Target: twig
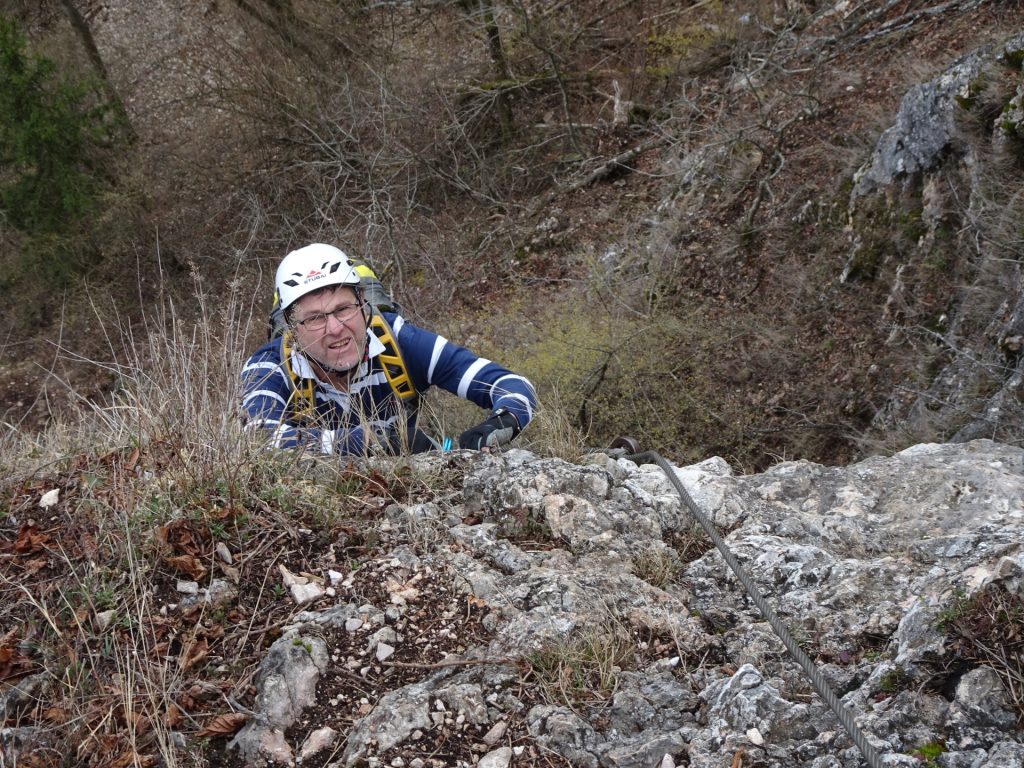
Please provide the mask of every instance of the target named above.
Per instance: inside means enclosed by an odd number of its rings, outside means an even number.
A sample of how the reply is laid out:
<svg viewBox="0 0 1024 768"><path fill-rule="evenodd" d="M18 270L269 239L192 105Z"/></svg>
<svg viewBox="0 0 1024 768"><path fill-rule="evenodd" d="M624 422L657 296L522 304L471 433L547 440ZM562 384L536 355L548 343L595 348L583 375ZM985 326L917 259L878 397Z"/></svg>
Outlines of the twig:
<svg viewBox="0 0 1024 768"><path fill-rule="evenodd" d="M437 669L449 667L495 664L495 665L516 664L520 660L506 657L504 658L469 659L446 659L438 662L432 663L392 662L383 662L383 666L412 669Z"/></svg>
<svg viewBox="0 0 1024 768"><path fill-rule="evenodd" d="M983 0L974 0L966 3L961 0L952 0L947 3L907 13L884 23L876 30L866 34L857 41L863 43L910 26L921 18L928 16L938 16L950 10L969 11L978 7Z"/></svg>
<svg viewBox="0 0 1024 768"><path fill-rule="evenodd" d="M601 165L565 185L554 188L538 199L530 209L529 215L532 215L548 206L558 197L590 185L618 169L629 168L628 164L645 151L661 146L670 142L672 138L666 135L660 134L652 137L609 159Z"/></svg>

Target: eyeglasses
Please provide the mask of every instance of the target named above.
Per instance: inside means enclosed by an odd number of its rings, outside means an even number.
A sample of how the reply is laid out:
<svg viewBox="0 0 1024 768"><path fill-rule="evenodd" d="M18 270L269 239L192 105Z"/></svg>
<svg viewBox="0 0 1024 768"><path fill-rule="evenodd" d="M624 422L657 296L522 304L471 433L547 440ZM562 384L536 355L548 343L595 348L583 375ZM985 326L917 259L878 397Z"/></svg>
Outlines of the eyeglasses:
<svg viewBox="0 0 1024 768"><path fill-rule="evenodd" d="M296 324L309 331L320 331L326 328L328 321L328 317L332 317L338 322L343 324L352 320L360 313L363 304L352 304L339 307L328 313L318 313L304 319L296 321Z"/></svg>

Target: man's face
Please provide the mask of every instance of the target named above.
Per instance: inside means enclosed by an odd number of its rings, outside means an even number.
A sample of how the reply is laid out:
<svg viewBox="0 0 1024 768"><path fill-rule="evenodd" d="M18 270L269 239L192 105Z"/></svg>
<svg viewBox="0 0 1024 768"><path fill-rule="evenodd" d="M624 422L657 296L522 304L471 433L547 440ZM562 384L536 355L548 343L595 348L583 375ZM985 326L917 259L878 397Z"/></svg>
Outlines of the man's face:
<svg viewBox="0 0 1024 768"><path fill-rule="evenodd" d="M349 287L329 287L303 296L297 301L291 314L293 326L299 346L307 355L323 365L339 371L349 370L361 362L367 341L365 313L358 303L355 291Z"/></svg>

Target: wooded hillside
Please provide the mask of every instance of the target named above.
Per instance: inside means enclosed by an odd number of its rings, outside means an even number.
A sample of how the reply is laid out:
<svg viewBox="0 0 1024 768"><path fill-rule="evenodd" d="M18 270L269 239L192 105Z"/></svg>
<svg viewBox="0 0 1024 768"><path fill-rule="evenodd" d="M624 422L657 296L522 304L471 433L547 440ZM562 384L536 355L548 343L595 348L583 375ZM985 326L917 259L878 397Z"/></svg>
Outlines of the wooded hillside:
<svg viewBox="0 0 1024 768"><path fill-rule="evenodd" d="M684 460L722 454L742 470L763 467L782 455L834 462L923 439L946 440L966 428L996 439L1020 440L1013 382L1019 367L1022 151L1020 54L1003 45L1021 28L1019 2L863 3L469 1L346 3L288 0L28 2L4 2L1 271L3 303L2 418L8 437L26 434L122 387L124 373L150 363L141 340L199 321L208 343L249 350L262 339L274 265L287 250L314 240L333 242L373 263L413 319L531 376L557 429L597 445L625 432ZM933 155L868 192L855 185L906 94L978 50L988 57L953 100L955 128ZM1006 405L1000 418L978 421L998 394ZM438 402L439 430L460 419Z"/></svg>

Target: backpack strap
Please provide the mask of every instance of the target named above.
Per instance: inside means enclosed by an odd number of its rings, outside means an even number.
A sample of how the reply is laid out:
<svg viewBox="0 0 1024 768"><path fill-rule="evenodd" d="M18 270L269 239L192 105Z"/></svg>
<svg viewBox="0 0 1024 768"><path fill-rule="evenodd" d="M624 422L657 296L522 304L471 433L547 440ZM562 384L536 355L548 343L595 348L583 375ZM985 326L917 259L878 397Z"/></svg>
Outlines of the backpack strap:
<svg viewBox="0 0 1024 768"><path fill-rule="evenodd" d="M292 385L292 393L286 406L291 416L302 423L309 423L315 421L316 417L313 379L301 378L293 368L291 362L294 340L293 333L287 329L282 336L282 365Z"/></svg>
<svg viewBox="0 0 1024 768"><path fill-rule="evenodd" d="M387 380L398 400L408 407L415 407L418 394L410 377L394 333L390 325L380 312L373 310L369 324L369 328L374 334L384 347L384 351L378 356L382 364L382 368Z"/></svg>

